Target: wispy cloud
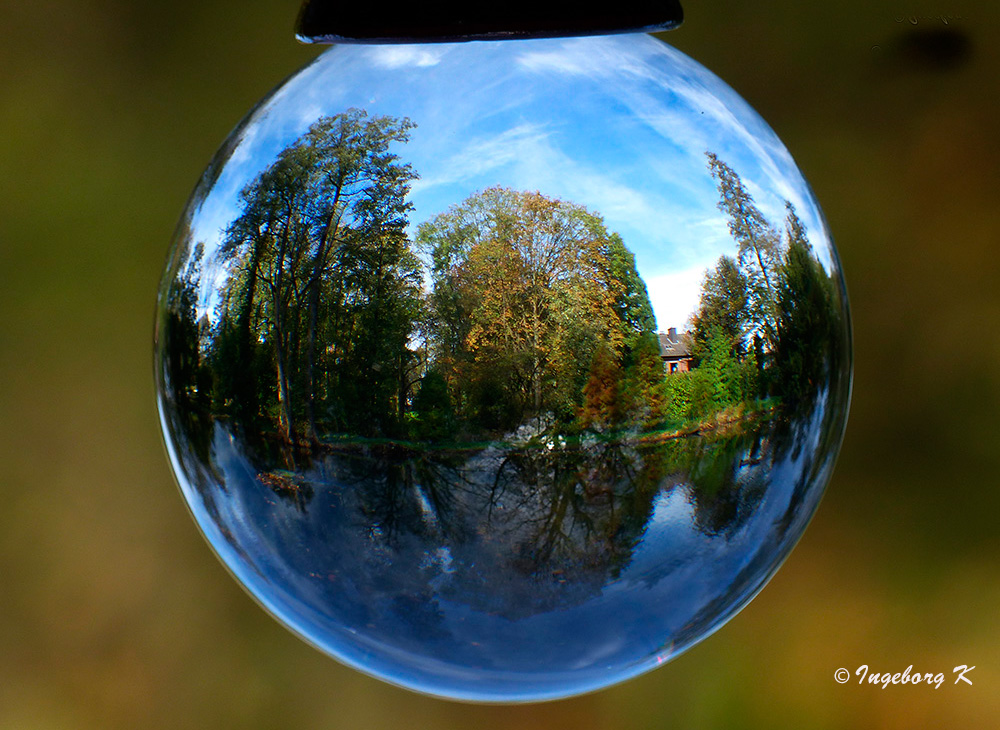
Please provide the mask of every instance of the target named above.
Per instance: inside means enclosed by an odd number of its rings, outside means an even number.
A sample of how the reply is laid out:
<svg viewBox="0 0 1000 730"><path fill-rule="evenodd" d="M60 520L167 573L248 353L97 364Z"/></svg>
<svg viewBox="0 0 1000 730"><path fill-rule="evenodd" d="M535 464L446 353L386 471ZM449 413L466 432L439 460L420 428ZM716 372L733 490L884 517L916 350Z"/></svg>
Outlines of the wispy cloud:
<svg viewBox="0 0 1000 730"><path fill-rule="evenodd" d="M635 78L654 78L658 75L645 60L650 49L660 50L651 45L643 48L629 40L627 36L609 36L593 38L570 38L550 42L547 46L526 48L515 56L515 63L525 71L537 73L551 73L582 76L593 79L613 77L619 79L623 76ZM622 52L626 46L628 52Z"/></svg>
<svg viewBox="0 0 1000 730"><path fill-rule="evenodd" d="M686 196L674 194L677 188L654 181L651 185L647 175L631 174L628 166L616 166L574 155L564 149L565 137L542 124L523 124L495 137L473 139L436 163L433 172L413 184L413 197L416 207L414 225L440 212L454 201L456 186L472 192L494 185L539 191L548 196L578 203L604 218L607 228L621 234L648 271L662 271L677 265L703 264L715 260L726 245L732 245L711 200L700 206L692 206Z"/></svg>
<svg viewBox="0 0 1000 730"><path fill-rule="evenodd" d="M375 66L386 69L396 69L406 67L424 68L437 65L445 51L443 47L436 48L423 45L372 45L370 49L370 60Z"/></svg>
<svg viewBox="0 0 1000 730"><path fill-rule="evenodd" d="M525 123L496 135L472 137L452 146L452 152L439 158L431 172L423 175L413 186L414 195L438 186L462 182L471 182L497 175L500 170L521 164L524 160L530 160L549 155L549 148L546 142L548 135L544 125L536 123ZM462 140L455 138L457 143Z"/></svg>
<svg viewBox="0 0 1000 730"><path fill-rule="evenodd" d="M718 191L706 165L705 150L714 151L737 171L763 211L778 226L784 218L784 199L794 202L822 261L831 260L823 222L808 187L782 144L762 119L725 84L687 57L655 39L642 35L489 43L397 46L334 46L259 107L254 126L244 129L227 165L195 221L199 236L210 248L237 212L239 190L320 116L340 113L351 107L365 108L370 115L406 116L416 123L410 142L394 150L421 175L412 188L414 226L493 184L531 190L581 204L604 218L608 228L621 234L635 256L663 326L682 326L692 306L692 291L720 255L736 249L717 204Z"/></svg>

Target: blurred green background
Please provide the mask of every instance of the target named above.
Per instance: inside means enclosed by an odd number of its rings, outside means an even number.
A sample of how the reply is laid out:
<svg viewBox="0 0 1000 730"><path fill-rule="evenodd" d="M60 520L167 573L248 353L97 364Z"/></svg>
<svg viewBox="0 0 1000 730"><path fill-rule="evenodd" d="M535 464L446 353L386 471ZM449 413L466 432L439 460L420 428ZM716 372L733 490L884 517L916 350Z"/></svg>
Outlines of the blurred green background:
<svg viewBox="0 0 1000 730"><path fill-rule="evenodd" d="M119 0L0 2L0 549L0 728L550 728L987 728L1000 726L1000 262L1000 8L988 0L852 0L822 3L685 0L686 23L664 37L723 77L771 123L811 181L839 245L853 304L856 353L854 404L838 469L811 527L783 569L752 604L719 632L672 663L629 683L591 696L541 705L484 708L423 698L344 669L277 626L229 577L199 535L174 485L161 443L152 390L151 337L154 295L177 217L203 168L235 123L263 94L321 50L292 40L298 1L226 0L141 3ZM834 671L866 664L874 671L943 671L949 677L941 688L836 684ZM953 686L952 667L973 664L972 685Z"/></svg>

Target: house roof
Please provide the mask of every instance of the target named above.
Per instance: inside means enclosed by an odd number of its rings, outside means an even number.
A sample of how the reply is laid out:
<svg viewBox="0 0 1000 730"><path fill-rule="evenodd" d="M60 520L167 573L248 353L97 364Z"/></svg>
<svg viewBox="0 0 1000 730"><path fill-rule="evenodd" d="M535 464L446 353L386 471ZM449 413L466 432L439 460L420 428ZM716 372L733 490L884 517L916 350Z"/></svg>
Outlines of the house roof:
<svg viewBox="0 0 1000 730"><path fill-rule="evenodd" d="M691 354L689 339L685 334L671 336L671 334L660 332L658 336L661 358L666 359L672 359L689 358Z"/></svg>

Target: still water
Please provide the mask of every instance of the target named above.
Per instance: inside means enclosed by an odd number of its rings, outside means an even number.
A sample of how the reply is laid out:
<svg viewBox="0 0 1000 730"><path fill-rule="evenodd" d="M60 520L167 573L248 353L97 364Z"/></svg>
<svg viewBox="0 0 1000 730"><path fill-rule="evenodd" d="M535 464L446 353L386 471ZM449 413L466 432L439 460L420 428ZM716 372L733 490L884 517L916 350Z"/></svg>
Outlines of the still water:
<svg viewBox="0 0 1000 730"><path fill-rule="evenodd" d="M831 461L812 461L824 431L825 397L811 414L794 419L777 411L691 435L653 434L576 442L523 428L503 441L451 449L422 450L412 444L378 441L334 442L298 472L262 472L226 420L213 423L209 457L204 463L192 453L175 453L193 479L182 485L200 525L226 563L259 601L307 640L357 666L371 667L406 686L447 686L452 694L481 699L516 696L530 686L531 696L560 695L569 684L595 687L636 674L684 649L745 604L778 567L814 510L820 494L807 486L825 479Z"/></svg>

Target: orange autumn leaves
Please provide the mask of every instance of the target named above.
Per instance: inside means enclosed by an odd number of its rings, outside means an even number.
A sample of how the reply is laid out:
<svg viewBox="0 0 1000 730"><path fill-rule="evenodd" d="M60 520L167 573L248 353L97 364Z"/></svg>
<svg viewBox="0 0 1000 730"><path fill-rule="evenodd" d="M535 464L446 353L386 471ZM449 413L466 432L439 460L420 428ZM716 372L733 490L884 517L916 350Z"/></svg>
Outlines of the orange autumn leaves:
<svg viewBox="0 0 1000 730"><path fill-rule="evenodd" d="M645 289L635 270L633 259L616 233L609 233L600 218L579 205L528 192L496 187L481 192L422 226L418 237L434 262L432 299L438 330L436 362L443 369L461 408L475 418L477 409L503 394L513 406L500 420L513 422L546 413L569 421L579 407L591 365L599 351L618 362L643 332L653 333L655 326Z"/></svg>

